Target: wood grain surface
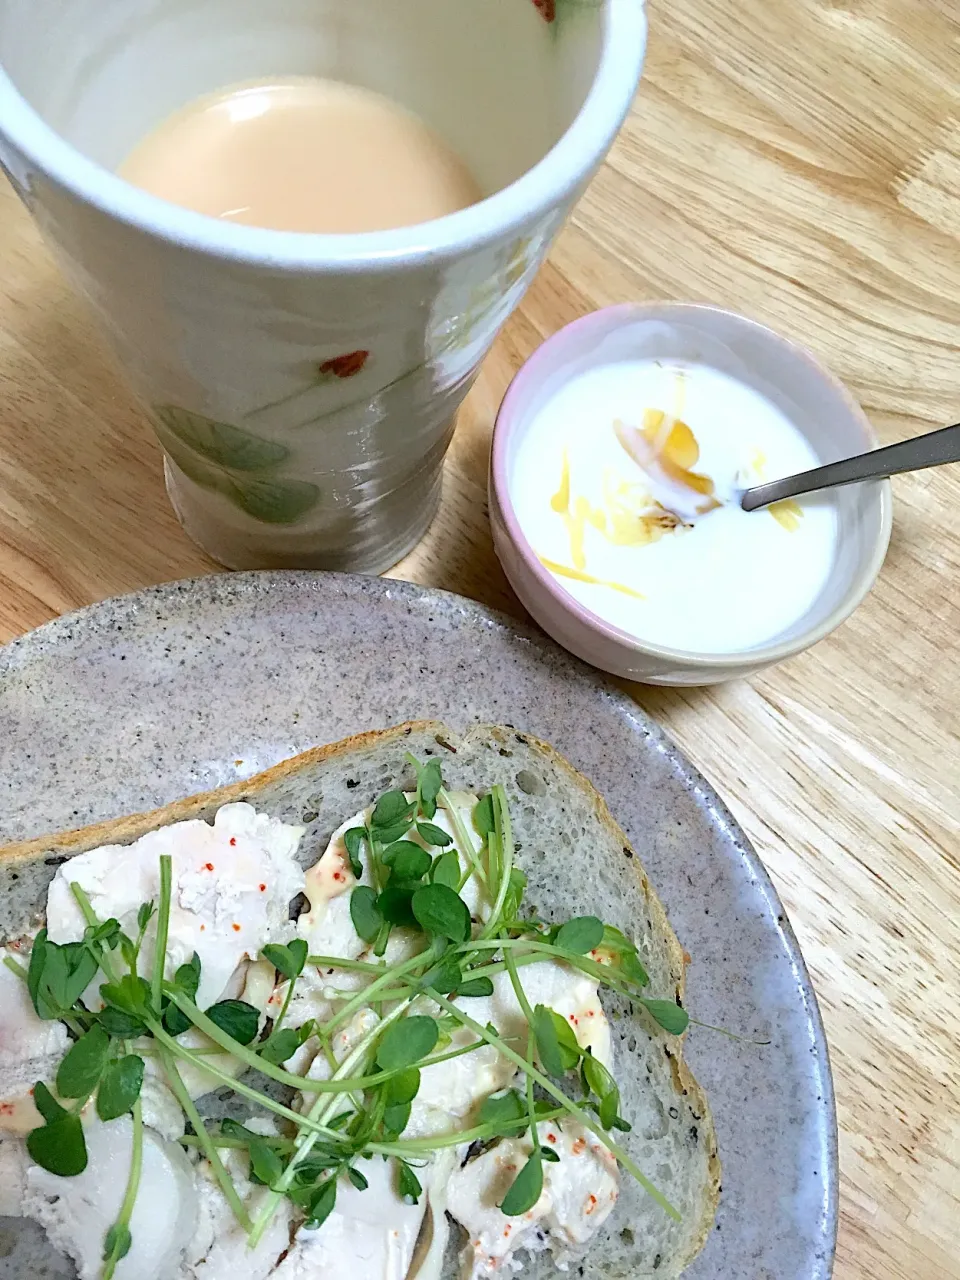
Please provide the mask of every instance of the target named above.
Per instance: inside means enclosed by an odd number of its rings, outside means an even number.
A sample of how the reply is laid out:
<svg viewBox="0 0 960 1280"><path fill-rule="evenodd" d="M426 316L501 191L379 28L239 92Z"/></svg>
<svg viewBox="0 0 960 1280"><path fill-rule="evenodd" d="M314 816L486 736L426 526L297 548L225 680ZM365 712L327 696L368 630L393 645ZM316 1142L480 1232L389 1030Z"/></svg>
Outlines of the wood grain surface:
<svg viewBox="0 0 960 1280"><path fill-rule="evenodd" d="M493 554L485 510L485 478L492 419L511 373L548 334L594 307L636 298L705 300L746 312L808 345L847 381L887 443L960 419L960 15L957 0L652 0L649 64L633 116L519 313L500 340L464 412L447 469L443 511L426 539L395 573L520 612ZM960 1276L960 806L956 786L960 700L960 467L897 479L894 541L878 588L849 623L815 650L753 681L702 691L632 690L719 788L753 840L781 891L816 982L830 1038L839 1104L843 1189L837 1280L915 1280ZM181 532L166 502L158 449L79 303L69 292L9 190L0 191L0 642L91 600L216 568Z"/></svg>

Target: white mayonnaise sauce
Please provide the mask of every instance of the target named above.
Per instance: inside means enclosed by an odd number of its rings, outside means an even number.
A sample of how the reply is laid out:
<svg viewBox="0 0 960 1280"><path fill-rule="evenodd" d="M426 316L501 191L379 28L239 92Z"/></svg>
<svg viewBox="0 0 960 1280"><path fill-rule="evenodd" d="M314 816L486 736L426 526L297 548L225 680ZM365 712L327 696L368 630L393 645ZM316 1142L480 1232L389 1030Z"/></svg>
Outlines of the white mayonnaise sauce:
<svg viewBox="0 0 960 1280"><path fill-rule="evenodd" d="M828 500L807 498L748 515L735 500L737 490L820 465L811 445L783 413L756 390L715 369L702 365L639 360L605 364L572 378L540 407L518 446L511 478L511 493L519 522L533 549L564 590L601 619L647 642L670 648L718 655L758 646L781 634L805 614L827 582L835 555L838 520Z"/></svg>

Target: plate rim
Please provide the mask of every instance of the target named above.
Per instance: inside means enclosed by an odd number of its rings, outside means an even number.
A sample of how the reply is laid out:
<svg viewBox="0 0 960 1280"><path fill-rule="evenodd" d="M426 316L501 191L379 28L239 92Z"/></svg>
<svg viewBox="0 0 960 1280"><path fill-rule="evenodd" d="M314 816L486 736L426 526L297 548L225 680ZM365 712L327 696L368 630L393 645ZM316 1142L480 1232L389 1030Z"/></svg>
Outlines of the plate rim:
<svg viewBox="0 0 960 1280"><path fill-rule="evenodd" d="M825 1126L827 1193L823 1229L825 1271L811 1273L811 1280L828 1280L832 1276L838 1238L840 1198L839 1127L831 1056L816 990L790 919L774 883L756 849L718 791L667 732L640 704L599 672L563 648L530 623L455 592L398 579L319 571L282 569L213 573L168 581L97 601L56 617L0 646L0 679L71 638L69 631L79 623L107 634L106 622L123 622L150 605L187 593L239 600L253 592L266 596L275 580L299 589L317 589L327 582L345 594L389 598L398 596L419 605L435 598L454 606L475 624L495 626L568 663L620 712L634 722L667 760L684 786L701 801L713 822L732 840L772 911L774 925L798 983L813 1048L823 1066L823 1110Z"/></svg>

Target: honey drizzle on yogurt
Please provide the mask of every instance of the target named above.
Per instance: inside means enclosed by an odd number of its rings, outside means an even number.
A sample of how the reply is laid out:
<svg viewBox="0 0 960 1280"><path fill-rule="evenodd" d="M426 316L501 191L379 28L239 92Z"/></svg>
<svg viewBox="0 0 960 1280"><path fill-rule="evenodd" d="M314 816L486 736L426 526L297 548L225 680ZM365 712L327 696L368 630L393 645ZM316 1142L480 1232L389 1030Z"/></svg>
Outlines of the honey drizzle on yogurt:
<svg viewBox="0 0 960 1280"><path fill-rule="evenodd" d="M767 506L766 511L788 532L796 532L804 515L803 509L799 503L792 499L785 499ZM763 483L766 477L767 459L761 450L756 450L751 463L749 477L743 487L749 487L755 484Z"/></svg>
<svg viewBox="0 0 960 1280"><path fill-rule="evenodd" d="M569 453L564 449L560 484L550 501L551 509L563 518L569 540L571 567L538 556L545 567L559 576L611 589L642 600L646 597L631 588L587 573L585 544L587 527L592 527L612 545L634 547L650 545L669 533L689 529L693 526L641 487L619 478L609 467L603 475L603 506L593 506L583 494L572 501ZM674 414L650 407L644 411L642 429L632 428L616 419L613 429L625 452L656 482L659 473L668 484L680 485L705 499L696 507L697 515L705 515L721 506L713 479L694 470L700 458L700 446L689 425L682 418L686 397L684 372L677 370ZM803 517L803 509L794 500L784 500L768 507L769 514L788 532L796 532ZM765 455L758 449L742 475L745 485L762 483L767 462Z"/></svg>
<svg viewBox="0 0 960 1280"><path fill-rule="evenodd" d="M564 450L560 484L550 503L552 509L563 518L568 534L572 566L579 580L588 580L580 576L586 571L585 537L587 526L591 526L612 545L636 547L648 545L678 528L685 527L681 519L658 504L640 487L618 478L609 468L604 477L604 506L595 508L582 494L571 502L571 471L568 452ZM597 585L612 585L628 594L637 595L632 589L620 587L615 584L597 582Z"/></svg>

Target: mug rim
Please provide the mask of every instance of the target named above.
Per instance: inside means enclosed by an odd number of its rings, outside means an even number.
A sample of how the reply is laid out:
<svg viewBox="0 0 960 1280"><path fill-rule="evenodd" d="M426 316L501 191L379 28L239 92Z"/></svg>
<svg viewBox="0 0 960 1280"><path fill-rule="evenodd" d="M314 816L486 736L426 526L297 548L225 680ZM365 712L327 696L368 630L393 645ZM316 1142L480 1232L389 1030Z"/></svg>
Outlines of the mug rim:
<svg viewBox="0 0 960 1280"><path fill-rule="evenodd" d="M592 173L612 144L632 104L644 62L647 34L645 0L603 0L603 35L597 71L584 104L568 129L546 155L510 185L468 208L430 222L392 230L338 235L277 231L226 223L172 204L139 189L79 151L57 133L25 99L0 64L0 133L46 178L82 202L137 232L210 257L280 271L397 271L444 261L501 240L505 233L533 222L564 203Z"/></svg>

